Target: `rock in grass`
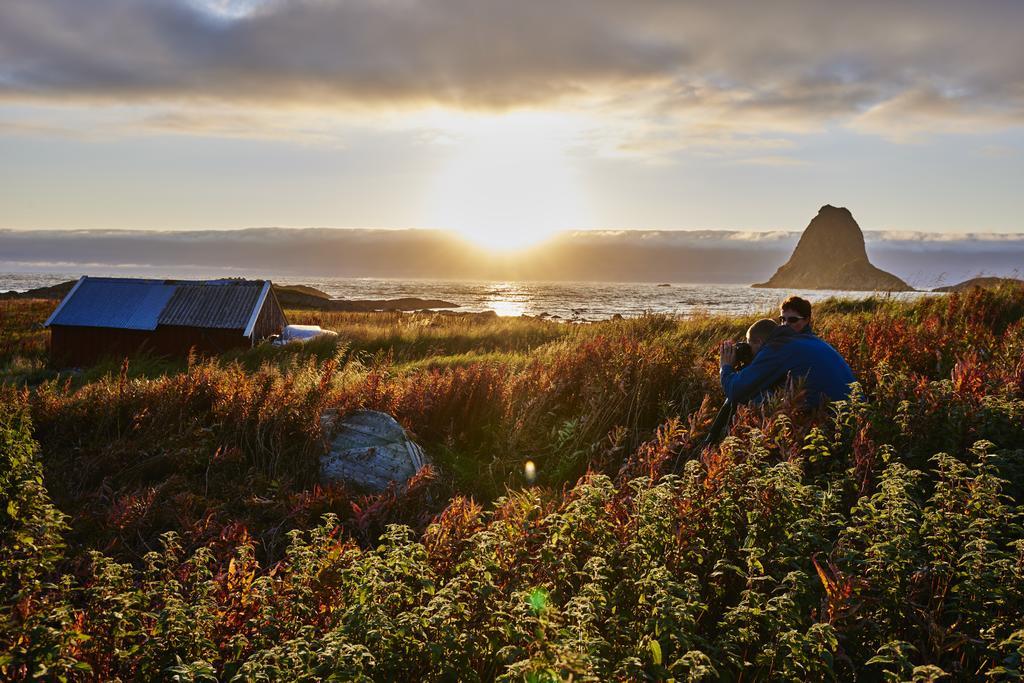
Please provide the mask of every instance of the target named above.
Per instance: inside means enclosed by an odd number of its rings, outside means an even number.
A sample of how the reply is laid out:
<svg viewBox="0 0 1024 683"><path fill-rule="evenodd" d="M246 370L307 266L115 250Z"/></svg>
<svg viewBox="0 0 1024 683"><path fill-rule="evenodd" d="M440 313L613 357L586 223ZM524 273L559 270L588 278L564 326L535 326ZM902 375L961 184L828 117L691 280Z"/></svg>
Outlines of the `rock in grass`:
<svg viewBox="0 0 1024 683"><path fill-rule="evenodd" d="M325 483L344 482L362 489L376 492L383 491L393 481L401 488L421 468L429 462L422 448L409 439L401 425L391 416L379 411L363 410L353 412L339 418L336 413L326 412L322 418L324 433L328 435L327 452L320 458L320 480Z"/></svg>

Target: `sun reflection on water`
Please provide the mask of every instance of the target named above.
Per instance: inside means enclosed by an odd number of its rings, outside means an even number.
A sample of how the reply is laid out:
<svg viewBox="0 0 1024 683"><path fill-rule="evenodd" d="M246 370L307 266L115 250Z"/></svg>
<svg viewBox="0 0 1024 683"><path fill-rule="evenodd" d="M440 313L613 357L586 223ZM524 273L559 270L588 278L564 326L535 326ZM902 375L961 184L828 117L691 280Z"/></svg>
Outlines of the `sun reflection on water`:
<svg viewBox="0 0 1024 683"><path fill-rule="evenodd" d="M483 307L494 311L500 317L517 317L526 313L530 300L529 293L515 283L504 282L495 283L491 286L486 298L483 302Z"/></svg>
<svg viewBox="0 0 1024 683"><path fill-rule="evenodd" d="M494 310L498 316L505 317L517 317L523 315L527 309L524 302L516 300L497 297L491 297L484 305L487 309Z"/></svg>

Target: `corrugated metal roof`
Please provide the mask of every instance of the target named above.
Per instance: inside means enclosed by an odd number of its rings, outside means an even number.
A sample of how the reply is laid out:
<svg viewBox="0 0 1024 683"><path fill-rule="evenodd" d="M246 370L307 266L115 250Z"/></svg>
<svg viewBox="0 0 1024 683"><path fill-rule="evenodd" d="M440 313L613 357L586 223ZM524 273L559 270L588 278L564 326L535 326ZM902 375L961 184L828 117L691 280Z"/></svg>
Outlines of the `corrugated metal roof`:
<svg viewBox="0 0 1024 683"><path fill-rule="evenodd" d="M83 277L45 324L50 325L85 326L140 330L154 330L159 325L165 325L244 330L254 316L256 307L261 303L266 281L238 281L182 282L158 280Z"/></svg>
<svg viewBox="0 0 1024 683"><path fill-rule="evenodd" d="M170 300L159 317L159 325L166 325L243 330L251 317L264 286L263 280L225 283L197 283L179 284Z"/></svg>
<svg viewBox="0 0 1024 683"><path fill-rule="evenodd" d="M174 293L175 287L158 280L145 280L84 277L46 324L51 325L84 326L139 330L153 330L157 327L160 314Z"/></svg>

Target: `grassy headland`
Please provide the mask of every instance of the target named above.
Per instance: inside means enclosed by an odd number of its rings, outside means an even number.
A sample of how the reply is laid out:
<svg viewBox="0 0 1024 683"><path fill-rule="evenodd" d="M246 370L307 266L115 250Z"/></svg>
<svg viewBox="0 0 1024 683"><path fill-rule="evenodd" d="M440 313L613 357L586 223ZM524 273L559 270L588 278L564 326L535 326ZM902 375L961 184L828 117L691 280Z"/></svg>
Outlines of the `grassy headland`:
<svg viewBox="0 0 1024 683"><path fill-rule="evenodd" d="M583 325L469 315L289 311L289 320L338 330L339 339L177 362L140 357L68 375L46 365L46 332L38 329L54 302L0 301L0 449L0 535L0 671L7 677L234 679L500 680L939 679L1009 679L1022 675L1024 640L1024 290L1001 287L903 303L881 298L816 305L816 330L849 360L868 397L809 416L786 394L759 410L741 410L730 439L702 453L697 448L719 403L716 341L740 335L752 319L648 317ZM389 411L415 436L438 466L420 474L407 491L368 496L316 484L321 412L362 407ZM527 458L539 466L532 486L521 475Z"/></svg>

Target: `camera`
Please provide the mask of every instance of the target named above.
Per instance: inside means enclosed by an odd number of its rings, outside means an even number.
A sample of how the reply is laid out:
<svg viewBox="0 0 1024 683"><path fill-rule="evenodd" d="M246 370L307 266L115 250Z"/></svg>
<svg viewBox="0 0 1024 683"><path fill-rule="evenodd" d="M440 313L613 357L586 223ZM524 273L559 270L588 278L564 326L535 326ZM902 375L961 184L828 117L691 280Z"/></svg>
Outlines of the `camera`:
<svg viewBox="0 0 1024 683"><path fill-rule="evenodd" d="M739 370L748 365L753 359L754 355L752 347L745 341L738 341L734 344L735 354L734 370Z"/></svg>

